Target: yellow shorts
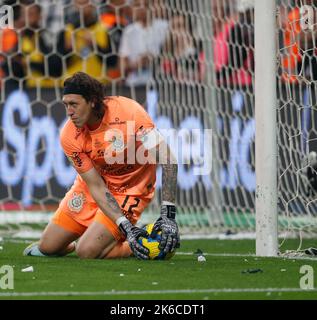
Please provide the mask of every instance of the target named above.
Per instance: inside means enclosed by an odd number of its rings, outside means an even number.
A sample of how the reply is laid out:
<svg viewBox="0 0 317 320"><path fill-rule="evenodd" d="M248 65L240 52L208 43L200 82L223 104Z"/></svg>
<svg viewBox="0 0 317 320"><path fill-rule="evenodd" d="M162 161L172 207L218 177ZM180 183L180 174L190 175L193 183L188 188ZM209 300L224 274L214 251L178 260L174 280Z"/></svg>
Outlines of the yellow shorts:
<svg viewBox="0 0 317 320"><path fill-rule="evenodd" d="M99 209L96 203L91 196L86 185L76 181L72 188L68 191L59 206L52 219L52 222L60 226L66 230L81 236L92 222L97 221L105 226L111 233L117 241L123 241L124 239L115 222L114 222ZM114 196L118 203L124 215L134 224L137 222L145 208L147 207L151 200L151 198L143 198L125 195L126 194L116 194Z"/></svg>

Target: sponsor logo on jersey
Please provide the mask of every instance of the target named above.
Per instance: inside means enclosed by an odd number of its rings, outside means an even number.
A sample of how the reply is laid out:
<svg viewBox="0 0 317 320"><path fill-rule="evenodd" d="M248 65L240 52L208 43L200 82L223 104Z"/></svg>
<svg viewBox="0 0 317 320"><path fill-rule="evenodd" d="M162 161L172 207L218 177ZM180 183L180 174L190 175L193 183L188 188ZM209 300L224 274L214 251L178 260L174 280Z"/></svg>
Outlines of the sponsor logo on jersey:
<svg viewBox="0 0 317 320"><path fill-rule="evenodd" d="M103 158L104 156L104 150L100 149L96 151L98 152L96 154L98 158Z"/></svg>
<svg viewBox="0 0 317 320"><path fill-rule="evenodd" d="M113 121L109 122L109 125L113 125L124 124L127 122L125 121L120 121L120 120L117 116L114 120L116 121Z"/></svg>
<svg viewBox="0 0 317 320"><path fill-rule="evenodd" d="M82 159L80 157L78 152L73 152L70 158L69 156L68 158L75 167L81 167L82 165Z"/></svg>
<svg viewBox="0 0 317 320"><path fill-rule="evenodd" d="M107 186L111 192L116 193L126 193L129 186L129 184L124 184L126 185L119 186L109 183L108 182Z"/></svg>
<svg viewBox="0 0 317 320"><path fill-rule="evenodd" d="M100 169L100 173L103 175L107 175L107 174L115 176L118 176L133 172L135 167L132 165L131 164L118 167L110 164L106 164Z"/></svg>

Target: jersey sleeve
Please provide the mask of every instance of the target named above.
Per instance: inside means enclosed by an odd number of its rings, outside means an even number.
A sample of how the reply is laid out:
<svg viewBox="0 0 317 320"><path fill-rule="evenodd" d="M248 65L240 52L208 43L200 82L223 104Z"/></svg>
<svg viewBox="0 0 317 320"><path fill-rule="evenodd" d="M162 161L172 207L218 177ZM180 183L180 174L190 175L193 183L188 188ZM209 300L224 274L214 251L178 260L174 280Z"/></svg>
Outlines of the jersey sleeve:
<svg viewBox="0 0 317 320"><path fill-rule="evenodd" d="M152 120L148 114L143 108L144 107L140 106L135 113L135 121L136 137L136 141L138 141L143 144L144 148L148 150L154 148L161 143L164 139L163 137L157 129L154 124Z"/></svg>
<svg viewBox="0 0 317 320"><path fill-rule="evenodd" d="M155 127L155 126L150 116L149 115L141 105L136 102L133 103L135 104L134 107L135 107L133 111L134 113L135 129L137 133L141 128L151 129Z"/></svg>
<svg viewBox="0 0 317 320"><path fill-rule="evenodd" d="M93 166L92 162L90 158L86 152L84 152L80 142L74 139L70 138L71 136L68 131L67 128L64 128L61 133L60 138L61 145L66 156L72 164L73 166L79 174L84 173L90 170Z"/></svg>

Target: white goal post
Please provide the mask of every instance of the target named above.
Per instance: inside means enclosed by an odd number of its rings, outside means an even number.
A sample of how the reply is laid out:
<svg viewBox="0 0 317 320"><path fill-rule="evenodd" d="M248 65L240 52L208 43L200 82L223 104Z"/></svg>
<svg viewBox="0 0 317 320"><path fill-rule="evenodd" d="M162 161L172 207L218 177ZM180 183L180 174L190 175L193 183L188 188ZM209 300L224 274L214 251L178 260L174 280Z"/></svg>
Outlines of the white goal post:
<svg viewBox="0 0 317 320"><path fill-rule="evenodd" d="M255 125L256 129L255 138L255 154L256 188L255 194L256 214L256 254L259 256L276 256L278 252L278 235L277 226L278 216L277 203L278 199L277 184L277 158L278 154L277 139L277 103L276 92L277 88L276 83L277 68L276 53L276 0L255 0L255 12L254 16L255 32Z"/></svg>

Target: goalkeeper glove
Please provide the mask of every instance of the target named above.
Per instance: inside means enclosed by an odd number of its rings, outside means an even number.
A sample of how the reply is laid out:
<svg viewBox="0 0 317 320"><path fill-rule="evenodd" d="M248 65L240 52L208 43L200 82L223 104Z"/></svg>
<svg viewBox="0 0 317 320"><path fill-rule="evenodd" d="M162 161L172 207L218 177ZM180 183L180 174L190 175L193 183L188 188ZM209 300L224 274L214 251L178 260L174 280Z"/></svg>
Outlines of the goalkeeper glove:
<svg viewBox="0 0 317 320"><path fill-rule="evenodd" d="M154 225L151 233L151 237L155 237L160 229L162 233L159 247L165 255L169 252L173 252L175 249L180 247L180 240L178 226L175 220L176 210L176 205L166 204L162 203L161 210L161 216L157 220Z"/></svg>
<svg viewBox="0 0 317 320"><path fill-rule="evenodd" d="M149 250L140 244L139 244L137 240L141 237L146 237L146 239L149 235L147 231L138 227L134 226L127 218L123 217L122 217L117 220L117 222L120 230L125 236L133 253L136 258L145 260L149 259Z"/></svg>
<svg viewBox="0 0 317 320"><path fill-rule="evenodd" d="M310 190L316 192L317 190L317 153L313 151L311 152L310 152L306 160L307 163L304 164L308 166L306 172L307 178L309 182Z"/></svg>

